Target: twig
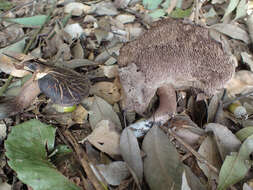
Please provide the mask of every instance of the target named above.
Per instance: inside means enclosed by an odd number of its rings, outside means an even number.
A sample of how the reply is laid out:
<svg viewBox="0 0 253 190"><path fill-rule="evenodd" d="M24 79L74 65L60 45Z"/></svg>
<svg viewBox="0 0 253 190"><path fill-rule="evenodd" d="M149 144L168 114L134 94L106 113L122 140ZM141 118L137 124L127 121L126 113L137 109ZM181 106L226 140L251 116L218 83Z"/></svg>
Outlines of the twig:
<svg viewBox="0 0 253 190"><path fill-rule="evenodd" d="M240 96L235 98L232 100L227 101L223 103L223 107L226 107L236 101L246 97L252 94L253 94L253 90L251 91L241 95Z"/></svg>
<svg viewBox="0 0 253 190"><path fill-rule="evenodd" d="M168 131L170 134L172 136L180 143L189 151L202 163L206 164L215 174L219 175L219 173L218 169L208 162L204 157L194 150L191 146L186 143L176 134L170 129Z"/></svg>
<svg viewBox="0 0 253 190"><path fill-rule="evenodd" d="M87 155L80 146L77 142L76 140L70 132L71 131L66 130L61 132L63 133L63 134L66 138L71 144L73 148L77 155L78 159L80 162L82 166L88 177L94 186L96 190L104 190L103 186L102 185L97 178L93 172L89 164L89 159Z"/></svg>
<svg viewBox="0 0 253 190"><path fill-rule="evenodd" d="M33 0L27 3L23 4L22 4L13 8L12 8L9 10L8 10L5 12L1 14L0 13L0 17L4 17L7 13L8 15L8 12L11 12L9 11L13 12L26 6L28 6L32 5L35 0Z"/></svg>
<svg viewBox="0 0 253 190"><path fill-rule="evenodd" d="M9 86L12 81L14 77L11 75L10 74L5 84L1 87L0 92L0 96L4 95L3 94Z"/></svg>
<svg viewBox="0 0 253 190"><path fill-rule="evenodd" d="M52 7L47 15L47 18L43 25L36 31L28 43L24 51L25 54L27 54L29 50L29 49L34 41L35 41L37 36L44 28L47 23L48 25L48 23L50 20L52 14L55 8L55 4L54 3L53 7Z"/></svg>
<svg viewBox="0 0 253 190"><path fill-rule="evenodd" d="M55 4L48 14L47 18L45 22L41 27L39 30L38 29L30 40L25 49L23 52L26 54L28 53L29 49L36 38L37 35L42 31L44 27L50 20L52 14L54 10ZM6 83L1 87L0 92L0 96L4 93L9 86L14 77L10 75Z"/></svg>

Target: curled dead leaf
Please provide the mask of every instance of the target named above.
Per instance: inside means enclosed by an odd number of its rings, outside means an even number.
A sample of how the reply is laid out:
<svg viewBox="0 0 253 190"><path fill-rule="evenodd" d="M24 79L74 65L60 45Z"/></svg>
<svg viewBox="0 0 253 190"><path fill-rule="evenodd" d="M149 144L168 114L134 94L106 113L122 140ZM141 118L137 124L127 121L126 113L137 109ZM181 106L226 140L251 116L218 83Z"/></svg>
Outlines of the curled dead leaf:
<svg viewBox="0 0 253 190"><path fill-rule="evenodd" d="M87 138L90 143L103 152L104 152L112 156L115 155L120 155L120 150L119 146L120 140L120 134L118 130L112 122L108 120L102 120L97 124L95 129L93 131Z"/></svg>

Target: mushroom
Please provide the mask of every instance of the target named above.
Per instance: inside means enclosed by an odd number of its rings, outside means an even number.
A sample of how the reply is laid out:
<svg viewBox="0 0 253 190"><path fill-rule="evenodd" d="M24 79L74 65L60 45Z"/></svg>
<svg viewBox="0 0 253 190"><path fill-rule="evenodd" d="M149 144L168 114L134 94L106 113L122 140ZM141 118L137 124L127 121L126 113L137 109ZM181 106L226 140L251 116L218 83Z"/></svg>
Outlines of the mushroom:
<svg viewBox="0 0 253 190"><path fill-rule="evenodd" d="M220 89L231 79L235 69L234 60L222 49L222 45L218 42L212 39L209 35L209 30L203 27L183 22L182 20L177 20L168 18L154 23L148 31L143 34L140 38L125 45L120 49L120 54L118 58L119 70L119 76L123 91L123 109L128 110L133 110L140 114L144 113L150 101L157 91L159 89L170 84L176 89L193 89L200 95L197 97L208 97L214 94ZM164 96L165 93L163 89L160 94L159 96ZM161 115L159 109L155 114L156 115ZM160 106L164 105L160 101ZM164 123L164 117L161 122ZM171 101L169 97L167 101ZM163 106L162 110L166 109ZM165 98L163 97L163 103Z"/></svg>
<svg viewBox="0 0 253 190"><path fill-rule="evenodd" d="M24 62L24 69L34 72L33 77L25 83L17 97L13 99L5 99L0 102L0 119L6 118L6 117L17 114L27 108L38 95L38 94L43 93L52 100L53 103L58 104L62 106L72 106L81 102L82 99L89 94L90 82L88 78L72 70L68 69L51 66L39 63L34 62Z"/></svg>

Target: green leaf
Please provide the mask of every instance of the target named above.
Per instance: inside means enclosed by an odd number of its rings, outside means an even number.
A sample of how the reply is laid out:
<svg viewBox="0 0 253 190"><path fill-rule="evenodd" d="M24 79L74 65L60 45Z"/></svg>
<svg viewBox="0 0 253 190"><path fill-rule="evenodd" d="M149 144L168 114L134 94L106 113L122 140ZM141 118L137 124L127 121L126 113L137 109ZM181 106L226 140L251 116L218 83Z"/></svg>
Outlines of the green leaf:
<svg viewBox="0 0 253 190"><path fill-rule="evenodd" d="M161 5L164 9L168 9L168 8L170 4L171 0L168 0L164 1Z"/></svg>
<svg viewBox="0 0 253 190"><path fill-rule="evenodd" d="M161 17L165 15L167 13L162 9L157 9L155 10L150 13L149 12L149 16L150 16L154 19L160 18Z"/></svg>
<svg viewBox="0 0 253 190"><path fill-rule="evenodd" d="M6 155L9 159L8 163L11 168L16 171L19 179L30 186L35 190L81 190L76 185L71 182L59 172L58 172L53 164L48 161L46 147L47 146L49 151L52 151L54 146L54 138L56 129L49 125L44 124L37 120L31 120L15 126L14 126L5 143Z"/></svg>
<svg viewBox="0 0 253 190"><path fill-rule="evenodd" d="M8 53L6 52L10 51L18 53L23 53L23 52L25 45L25 40L28 38L23 38L23 39L13 44L11 44L11 45L4 48L0 49L0 53Z"/></svg>
<svg viewBox="0 0 253 190"><path fill-rule="evenodd" d="M171 12L170 16L174 18L182 18L187 17L191 14L192 8L189 8L185 10L179 9L181 8L176 8L175 10Z"/></svg>
<svg viewBox="0 0 253 190"><path fill-rule="evenodd" d="M146 9L152 10L157 9L159 5L160 5L163 0L143 0L143 4Z"/></svg>
<svg viewBox="0 0 253 190"><path fill-rule="evenodd" d="M238 138L240 141L244 141L246 139L250 136L253 135L253 127L246 127L240 130L235 134Z"/></svg>
<svg viewBox="0 0 253 190"><path fill-rule="evenodd" d="M6 19L5 21L16 23L23 25L27 27L42 26L45 22L47 18L47 16L45 15L35 15L37 16L28 17L18 18L14 18Z"/></svg>
<svg viewBox="0 0 253 190"><path fill-rule="evenodd" d="M13 5L12 3L5 0L0 0L0 10L1 10L5 11L10 9L14 6Z"/></svg>
<svg viewBox="0 0 253 190"><path fill-rule="evenodd" d="M235 11L236 6L237 7L239 0L230 0L229 4L222 19L223 21L224 19L227 15L229 15L234 9Z"/></svg>
<svg viewBox="0 0 253 190"><path fill-rule="evenodd" d="M234 20L236 20L243 17L247 15L247 1L245 0L241 0L238 5L236 11L236 16Z"/></svg>
<svg viewBox="0 0 253 190"><path fill-rule="evenodd" d="M218 190L225 190L230 186L238 182L244 178L251 166L249 161L250 159L250 155L253 151L253 135L252 135L246 139L242 145L239 151L239 153L235 153L231 156L227 156L222 166L219 177L219 181Z"/></svg>

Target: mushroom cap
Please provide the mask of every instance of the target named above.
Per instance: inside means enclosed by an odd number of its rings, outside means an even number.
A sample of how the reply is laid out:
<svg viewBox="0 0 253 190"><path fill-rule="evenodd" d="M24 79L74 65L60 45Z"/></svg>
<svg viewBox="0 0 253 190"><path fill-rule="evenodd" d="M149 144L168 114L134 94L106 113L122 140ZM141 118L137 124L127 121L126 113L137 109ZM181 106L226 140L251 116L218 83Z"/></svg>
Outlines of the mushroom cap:
<svg viewBox="0 0 253 190"><path fill-rule="evenodd" d="M39 87L42 93L49 97L54 103L59 104L63 106L71 106L80 103L82 99L86 96L88 96L90 87L90 82L88 78L72 70L68 69L45 65L36 63L27 63L26 65L30 70L35 71L38 82Z"/></svg>
<svg viewBox="0 0 253 190"><path fill-rule="evenodd" d="M208 96L215 94L217 90L222 89L227 82L231 79L234 72L234 66L233 61L230 56L223 51L222 45L210 37L208 29L200 26L185 23L177 19L164 19L154 23L148 31L143 34L140 38L125 45L120 49L120 54L118 58L119 70L119 76L125 93L125 97L123 101L126 109L130 110L134 110L138 113L143 113L158 88L166 84L171 84L177 89L194 88Z"/></svg>

